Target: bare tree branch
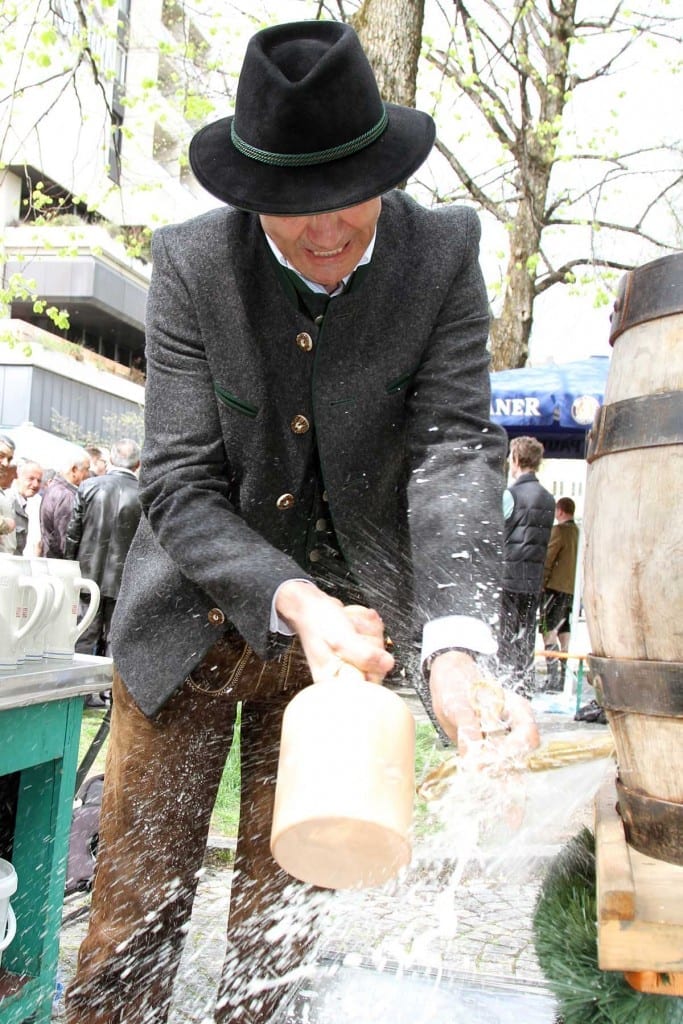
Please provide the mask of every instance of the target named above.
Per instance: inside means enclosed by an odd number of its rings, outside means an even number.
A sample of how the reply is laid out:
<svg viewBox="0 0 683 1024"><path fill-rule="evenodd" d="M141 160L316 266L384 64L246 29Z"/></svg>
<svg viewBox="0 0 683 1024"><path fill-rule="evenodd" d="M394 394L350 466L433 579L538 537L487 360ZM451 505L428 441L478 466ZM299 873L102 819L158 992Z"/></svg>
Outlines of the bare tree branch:
<svg viewBox="0 0 683 1024"><path fill-rule="evenodd" d="M633 268L632 264L610 259L588 259L584 257L580 257L565 262L550 273L537 280L534 293L538 296L557 284L565 284L573 269L578 266L604 267L624 271L629 271Z"/></svg>

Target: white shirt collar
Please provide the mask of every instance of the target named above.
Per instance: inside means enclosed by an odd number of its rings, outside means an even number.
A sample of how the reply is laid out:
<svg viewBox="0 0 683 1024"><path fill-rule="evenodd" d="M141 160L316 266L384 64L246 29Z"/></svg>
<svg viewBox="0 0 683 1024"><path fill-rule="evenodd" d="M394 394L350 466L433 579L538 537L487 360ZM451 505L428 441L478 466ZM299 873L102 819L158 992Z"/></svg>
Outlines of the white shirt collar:
<svg viewBox="0 0 683 1024"><path fill-rule="evenodd" d="M305 277L286 259L270 236L264 231L265 237L273 253L280 264L296 273L313 292L327 294L326 287ZM357 268L370 262L373 254L376 238L376 230L371 240L363 255L351 272L343 278L339 285L333 293L329 293L331 297L340 294Z"/></svg>

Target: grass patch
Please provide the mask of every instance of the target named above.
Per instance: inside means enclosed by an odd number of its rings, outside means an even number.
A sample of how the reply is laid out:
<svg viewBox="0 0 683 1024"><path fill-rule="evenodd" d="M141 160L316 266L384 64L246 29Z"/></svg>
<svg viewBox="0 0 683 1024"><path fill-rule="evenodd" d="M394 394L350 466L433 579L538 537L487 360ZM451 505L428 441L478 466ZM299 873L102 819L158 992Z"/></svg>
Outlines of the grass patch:
<svg viewBox="0 0 683 1024"><path fill-rule="evenodd" d="M452 748L444 747L434 727L429 723L417 723L416 728L416 747L415 770L416 787L419 787L429 772L437 766L448 754ZM414 811L413 831L416 838L434 835L443 829L443 821L431 811L428 804L416 796Z"/></svg>
<svg viewBox="0 0 683 1024"><path fill-rule="evenodd" d="M222 777L211 821L211 832L230 838L236 838L239 819L240 782L240 752L239 729L240 716L238 712L233 743ZM417 785L424 778L425 774L443 759L445 752L434 728L428 723L418 723L416 727L416 745L415 770ZM79 744L79 764L96 734L103 717L103 711L85 708ZM425 803L417 802L415 829L418 835L435 830ZM89 774L103 773L107 746L105 741Z"/></svg>
<svg viewBox="0 0 683 1024"><path fill-rule="evenodd" d="M239 819L240 785L240 708L238 710L232 746L225 766L211 820L211 831L229 837L236 838Z"/></svg>
<svg viewBox="0 0 683 1024"><path fill-rule="evenodd" d="M104 716L105 709L84 708L79 743L78 763L81 763L96 735ZM107 746L107 740L100 750L95 761L88 774L91 775L103 773Z"/></svg>

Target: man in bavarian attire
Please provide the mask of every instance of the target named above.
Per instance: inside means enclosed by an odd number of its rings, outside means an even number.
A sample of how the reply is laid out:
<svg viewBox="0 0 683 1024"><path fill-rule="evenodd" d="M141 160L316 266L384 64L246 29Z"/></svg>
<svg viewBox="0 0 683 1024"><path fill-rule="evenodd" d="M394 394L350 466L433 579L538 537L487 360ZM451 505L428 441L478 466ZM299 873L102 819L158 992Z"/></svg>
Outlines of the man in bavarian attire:
<svg viewBox="0 0 683 1024"><path fill-rule="evenodd" d="M146 436L140 477L141 521L127 561L113 625L114 689L112 729L102 812L101 843L89 928L66 1004L69 1024L138 1024L165 1021L217 790L232 738L237 701L241 711L242 797L226 956L214 1017L216 1022L264 1024L287 995L286 974L310 953L317 893L286 876L270 856L269 841L281 719L292 694L350 663L378 682L395 664L383 641L385 628L401 661L421 681L441 727L462 747L481 738L481 727L468 695L495 643L490 630L498 615L504 436L488 420L487 298L478 262L479 225L473 210L453 207L426 210L395 188L419 168L433 146L434 124L425 113L382 102L371 68L351 27L337 22L303 22L264 29L249 41L238 86L235 114L199 130L190 147L190 164L201 185L228 206L155 233L147 322ZM535 727L523 700L509 693L506 708L511 743L534 743Z"/></svg>

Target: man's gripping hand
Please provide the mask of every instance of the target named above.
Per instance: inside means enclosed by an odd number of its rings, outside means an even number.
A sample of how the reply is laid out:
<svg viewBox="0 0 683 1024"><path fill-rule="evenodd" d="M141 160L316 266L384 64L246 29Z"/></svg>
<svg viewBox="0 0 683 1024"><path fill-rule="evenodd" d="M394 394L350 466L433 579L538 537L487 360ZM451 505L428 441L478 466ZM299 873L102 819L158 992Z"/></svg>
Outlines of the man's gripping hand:
<svg viewBox="0 0 683 1024"><path fill-rule="evenodd" d="M382 619L375 610L359 606L346 606L308 582L293 580L279 586L275 605L278 614L298 636L315 682L337 673L340 661L355 666L369 681L380 682L393 667L394 659L384 646L384 634Z"/></svg>

